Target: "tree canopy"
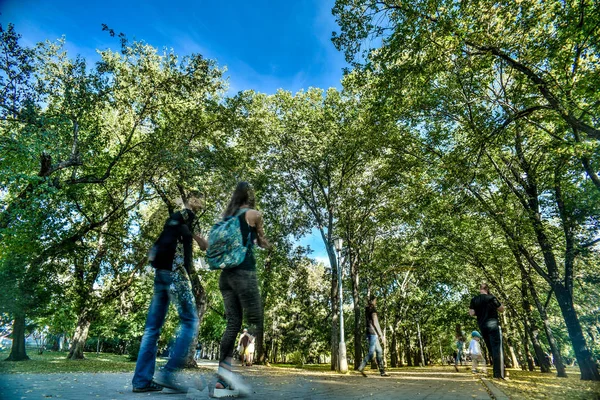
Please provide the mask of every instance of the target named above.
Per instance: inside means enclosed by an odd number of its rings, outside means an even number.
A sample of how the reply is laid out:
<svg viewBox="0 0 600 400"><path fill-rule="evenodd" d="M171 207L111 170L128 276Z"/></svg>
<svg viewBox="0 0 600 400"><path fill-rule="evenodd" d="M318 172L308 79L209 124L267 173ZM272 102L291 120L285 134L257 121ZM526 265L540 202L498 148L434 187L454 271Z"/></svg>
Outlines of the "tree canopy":
<svg viewBox="0 0 600 400"><path fill-rule="evenodd" d="M535 358L543 373L551 370L544 354L552 353L557 375L566 376L565 365L577 363L584 380L599 380L600 328L598 264L600 201L600 111L598 57L600 19L594 2L497 2L337 0L333 12L340 26L331 39L351 64L339 90L312 88L295 93L280 90L272 95L247 90L228 96L222 68L199 54L182 56L118 35L119 51L103 50L95 66L66 53L61 40L24 48L12 26L3 27L0 72L0 311L13 320L13 360L26 357L23 339L30 321L46 324L53 333L71 338L70 358L80 358L92 339L115 351L135 353L152 289L146 254L167 216L192 189L204 192L206 206L199 218L202 234L218 219L237 180L252 182L274 250L257 255L266 329L256 344L259 362L328 362L336 369L340 317L346 320L349 355L356 367L363 356L364 310L368 296L375 294L385 339L384 352L392 366L439 363L452 353L457 324L467 333L478 328L468 313L469 302L484 280L507 309L501 319L508 365L533 369ZM215 348L225 327L217 275L203 268L201 251L196 251L196 271L191 278L201 323L198 340L206 350ZM329 263L317 262L310 248L299 246L299 239L313 233L322 241ZM164 348L172 337L176 321L170 318L160 340ZM343 315L339 315L338 271L343 278ZM336 236L345 240L339 261L332 244Z"/></svg>

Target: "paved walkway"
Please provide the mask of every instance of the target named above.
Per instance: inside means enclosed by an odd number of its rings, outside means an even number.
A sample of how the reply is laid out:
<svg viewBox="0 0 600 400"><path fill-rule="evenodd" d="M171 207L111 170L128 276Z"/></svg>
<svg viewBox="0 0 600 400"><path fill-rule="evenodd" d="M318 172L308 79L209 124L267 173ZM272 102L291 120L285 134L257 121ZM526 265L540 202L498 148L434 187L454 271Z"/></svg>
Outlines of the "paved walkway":
<svg viewBox="0 0 600 400"><path fill-rule="evenodd" d="M258 367L244 368L244 373L254 392L249 399L322 399L326 400L369 399L491 399L480 380L469 373L458 373L450 371L395 371L390 373L391 377L381 377L373 371L365 378L353 372L347 375L317 372L308 372L303 370ZM79 400L83 399L154 400L185 400L187 395L170 393L166 390L159 393L133 393L131 385L132 373L73 373L71 374L12 374L0 375L0 399L5 400L46 399L50 398ZM199 372L185 373L185 380L191 383L196 379ZM208 394L205 390L198 398L208 398Z"/></svg>

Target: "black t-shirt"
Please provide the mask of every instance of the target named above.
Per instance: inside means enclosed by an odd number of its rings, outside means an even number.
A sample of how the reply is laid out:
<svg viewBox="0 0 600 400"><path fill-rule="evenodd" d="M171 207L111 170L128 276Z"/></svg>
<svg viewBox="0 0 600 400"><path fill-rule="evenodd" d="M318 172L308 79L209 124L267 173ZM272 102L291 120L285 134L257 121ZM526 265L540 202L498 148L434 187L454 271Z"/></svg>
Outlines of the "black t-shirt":
<svg viewBox="0 0 600 400"><path fill-rule="evenodd" d="M472 299L470 303L470 309L473 309L477 318L479 326L481 326L487 321L493 319L498 319L498 312L497 310L501 305L497 298L495 296L488 294L480 294Z"/></svg>
<svg viewBox="0 0 600 400"><path fill-rule="evenodd" d="M157 269L172 270L175 255L178 243L182 242L184 249L184 266L187 272L190 272L192 260L192 239L193 223L195 215L189 208L184 210L171 214L164 226L161 234L154 245L155 249L155 257L151 263L153 267Z"/></svg>
<svg viewBox="0 0 600 400"><path fill-rule="evenodd" d="M377 335L378 333L376 328L375 327L374 322L373 315L377 313L377 311L375 307L371 306L367 306L365 309L366 321L366 326L367 334L372 335Z"/></svg>

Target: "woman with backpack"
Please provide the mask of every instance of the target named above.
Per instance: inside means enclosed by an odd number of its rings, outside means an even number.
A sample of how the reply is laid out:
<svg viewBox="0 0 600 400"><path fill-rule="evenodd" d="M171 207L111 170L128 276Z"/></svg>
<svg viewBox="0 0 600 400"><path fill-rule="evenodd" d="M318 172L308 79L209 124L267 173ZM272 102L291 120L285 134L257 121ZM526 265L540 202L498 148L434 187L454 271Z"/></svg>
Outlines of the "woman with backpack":
<svg viewBox="0 0 600 400"><path fill-rule="evenodd" d="M236 338L241 328L244 315L249 323L249 331L255 338L263 331L263 313L256 272L256 263L253 249L254 243L263 248L271 248L265 237L261 212L255 211L255 194L248 182L239 182L223 215L225 221L237 218L239 222L239 230L243 241L242 245L247 249L242 262L233 266L223 266L219 282L219 288L223 297L227 322L227 326L222 338L220 348L219 368L217 374L217 381L211 394L212 397L236 397L240 395L247 395L251 392L249 385L245 383L239 374L234 373L231 369L234 349L236 345ZM213 244L209 242L209 249L207 256L210 263L210 256Z"/></svg>

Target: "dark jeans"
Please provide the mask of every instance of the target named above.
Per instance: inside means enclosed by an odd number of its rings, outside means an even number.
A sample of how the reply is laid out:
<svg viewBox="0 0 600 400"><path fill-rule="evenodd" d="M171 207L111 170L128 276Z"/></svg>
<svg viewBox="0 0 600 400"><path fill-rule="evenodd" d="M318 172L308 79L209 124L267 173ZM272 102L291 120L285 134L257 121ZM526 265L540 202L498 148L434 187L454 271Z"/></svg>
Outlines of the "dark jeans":
<svg viewBox="0 0 600 400"><path fill-rule="evenodd" d="M168 371L173 371L181 366L187 355L193 337L197 331L198 325L197 310L190 283L185 271L178 271L174 272L157 269L155 273L154 286L154 293L149 310L132 383L133 387L139 388L147 386L152 380L154 374L158 340L168 309L171 296L175 302L180 319L179 334L175 343L173 354L165 366Z"/></svg>
<svg viewBox="0 0 600 400"><path fill-rule="evenodd" d="M248 328L250 334L256 337L263 331L263 312L256 274L256 271L233 268L233 269L222 270L219 283L219 288L223 297L224 304L227 321L226 329L222 337L220 348L220 357L219 361L222 362L233 356L233 352L236 344L236 339L242 325L244 314L249 325Z"/></svg>
<svg viewBox="0 0 600 400"><path fill-rule="evenodd" d="M493 377L498 378L504 378L504 361L503 352L502 333L501 328L497 319L491 319L486 321L480 326L481 332L491 357L493 365Z"/></svg>
<svg viewBox="0 0 600 400"><path fill-rule="evenodd" d="M462 358L464 350L464 342L460 341L458 341L456 342L457 350L457 354L455 358L455 364L453 365L457 366L459 362L462 367Z"/></svg>

